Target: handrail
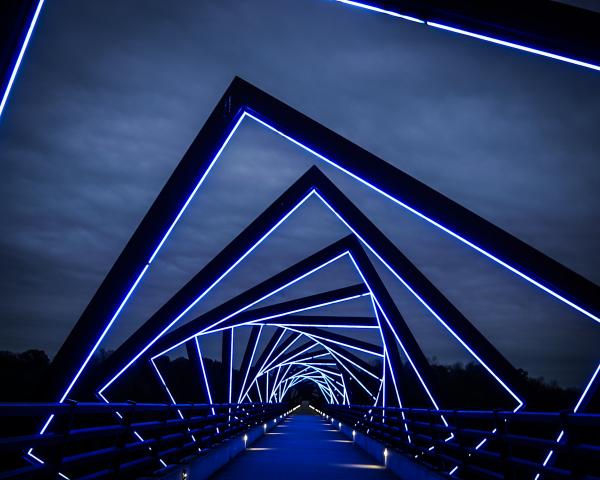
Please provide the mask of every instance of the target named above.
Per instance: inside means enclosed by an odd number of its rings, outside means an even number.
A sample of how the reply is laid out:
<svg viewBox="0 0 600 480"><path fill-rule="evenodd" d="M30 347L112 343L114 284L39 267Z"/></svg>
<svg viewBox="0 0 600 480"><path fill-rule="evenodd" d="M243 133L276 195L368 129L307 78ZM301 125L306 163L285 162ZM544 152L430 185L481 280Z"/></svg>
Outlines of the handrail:
<svg viewBox="0 0 600 480"><path fill-rule="evenodd" d="M320 413L378 440L388 448L397 450L449 477L460 479L534 479L539 474L544 479L584 478L588 480L600 480L600 435L600 415L583 413L444 410L384 407L376 407L361 405L326 405ZM547 460L550 450L553 463Z"/></svg>
<svg viewBox="0 0 600 480"><path fill-rule="evenodd" d="M182 404L86 403L56 403L0 404L0 415L4 428L12 422L13 431L0 437L0 479L53 478L58 475L62 478L132 478L159 473L190 456L211 448L226 439L240 435L249 428L276 419L290 411L287 405L267 403L223 404ZM35 433L36 420L54 414L52 426L43 434ZM31 426L26 432L18 425L27 420Z"/></svg>

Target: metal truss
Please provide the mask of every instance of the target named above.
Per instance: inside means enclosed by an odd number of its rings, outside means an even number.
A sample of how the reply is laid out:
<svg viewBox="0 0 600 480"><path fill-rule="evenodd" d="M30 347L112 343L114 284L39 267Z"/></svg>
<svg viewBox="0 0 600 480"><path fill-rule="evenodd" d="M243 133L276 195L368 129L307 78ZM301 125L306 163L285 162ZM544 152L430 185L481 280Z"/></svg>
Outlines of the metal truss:
<svg viewBox="0 0 600 480"><path fill-rule="evenodd" d="M375 407L403 407L403 363L407 364L432 409L441 412L438 389L428 361L376 270L373 260L388 270L430 313L466 352L485 369L512 402L514 412L526 404L521 374L444 295L316 166L311 167L145 322L105 362L92 370L85 368L121 312L241 123L253 120L314 155L316 160L333 166L470 247L593 320L600 323L600 291L599 287L461 206L237 77L224 95L92 299L53 362L49 394L63 402L68 397L93 393L109 403L111 388L124 380L133 365L151 364L169 402L178 403L155 360L184 345L195 375L190 387L206 403L280 402L300 382L312 382L330 404L350 404L357 391L367 396ZM178 322L310 198L318 199L349 230L350 234L184 324ZM267 306L261 303L336 261L351 261L360 283ZM200 338L217 334L222 336L222 363L228 375L226 398L217 398L204 364ZM372 317L323 316L318 308L362 299L371 303ZM379 332L379 343L371 344L352 335L367 328ZM598 386L595 374L581 399ZM251 330L244 344L237 333L242 328ZM244 352L238 369L234 361L234 350ZM483 437L474 448L482 448L488 439ZM439 419L448 428L444 413Z"/></svg>

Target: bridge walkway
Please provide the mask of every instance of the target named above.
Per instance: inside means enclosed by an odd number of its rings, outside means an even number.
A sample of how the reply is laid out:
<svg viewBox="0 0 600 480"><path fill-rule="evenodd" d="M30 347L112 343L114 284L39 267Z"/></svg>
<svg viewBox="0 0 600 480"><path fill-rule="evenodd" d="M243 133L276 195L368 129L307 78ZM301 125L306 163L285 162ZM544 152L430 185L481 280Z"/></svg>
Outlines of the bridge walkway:
<svg viewBox="0 0 600 480"><path fill-rule="evenodd" d="M290 416L260 439L239 456L212 477L215 480L268 479L297 480L319 479L336 480L380 480L397 478L387 471L382 465L378 465L362 450L356 446L333 426L307 408L302 408Z"/></svg>

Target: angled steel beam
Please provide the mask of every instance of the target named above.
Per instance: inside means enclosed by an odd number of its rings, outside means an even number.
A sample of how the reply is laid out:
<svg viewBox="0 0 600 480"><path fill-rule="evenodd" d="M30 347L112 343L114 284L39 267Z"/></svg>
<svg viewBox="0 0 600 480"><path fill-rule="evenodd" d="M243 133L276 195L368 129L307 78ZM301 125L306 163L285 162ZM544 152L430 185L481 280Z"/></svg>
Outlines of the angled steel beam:
<svg viewBox="0 0 600 480"><path fill-rule="evenodd" d="M343 346L364 352L372 355L383 356L383 348L379 346L360 340L340 334L328 331L320 328L312 327L289 327L287 329L309 335L310 337L328 341Z"/></svg>
<svg viewBox="0 0 600 480"><path fill-rule="evenodd" d="M209 400L210 396L207 390L208 388L204 380L205 372L203 366L203 359L199 357L201 354L197 342L197 338L194 338L185 343L186 350L193 376L196 381L190 381L189 388L192 392L198 403L213 403Z"/></svg>
<svg viewBox="0 0 600 480"><path fill-rule="evenodd" d="M184 332L191 332L200 328L205 333L210 333L220 329L243 325L247 322L267 324L268 323L279 323L275 320L283 316L286 320L295 312L305 311L360 297L368 294L368 288L363 284L357 284L324 292L259 308L248 310L236 315L214 327L207 326L214 322L214 316L206 314L189 322L184 326L162 337L164 339L156 343L152 351L156 351L158 344L162 345L172 342L172 338L180 338ZM305 317L295 316L293 318L297 320ZM373 325L375 320L369 319L369 323ZM319 317L324 320L329 317ZM353 323L349 319L348 324Z"/></svg>
<svg viewBox="0 0 600 480"><path fill-rule="evenodd" d="M325 350L321 349L314 352L309 351L314 348L319 348L319 345L312 341L307 341L301 345L281 355L276 365L282 365L294 359L310 359L325 352Z"/></svg>
<svg viewBox="0 0 600 480"><path fill-rule="evenodd" d="M283 355L290 347L300 339L301 334L297 333L291 333L290 335L273 348L270 354L262 364L259 370L259 372L266 369L270 365Z"/></svg>
<svg viewBox="0 0 600 480"><path fill-rule="evenodd" d="M327 328L378 328L376 320L371 317L334 316L298 315L287 315L283 318L272 318L263 320L253 321L253 322L264 325L280 325L293 327L294 326L316 327ZM363 284L362 290L366 290ZM253 313L253 310L247 313Z"/></svg>
<svg viewBox="0 0 600 480"><path fill-rule="evenodd" d="M240 369L240 372L243 377L242 383L237 393L238 397L238 403L241 403L241 398L240 397L245 388L250 368L252 364L255 353L258 346L258 342L263 328L262 326L254 326L251 330L242 361Z"/></svg>
<svg viewBox="0 0 600 480"><path fill-rule="evenodd" d="M153 261L172 230L244 118L253 119L344 172L446 232L596 321L600 321L600 289L596 285L458 204L243 80L236 77L135 232L54 359L51 370L48 396L62 401L71 393L96 350ZM129 339L121 357L111 360L113 367L127 361L134 362L143 351L174 324L233 268L231 261L238 262L272 231L262 228L265 224L281 221L284 212L291 212L284 195L283 202L272 207L210 263L199 276L153 317L148 325ZM305 193L311 188L302 184Z"/></svg>
<svg viewBox="0 0 600 480"><path fill-rule="evenodd" d="M320 171L314 174L319 196L332 211L383 263L436 318L484 367L502 383L507 384L509 391L523 391L522 377L519 372L496 348L402 252ZM370 272L386 304L385 311L392 311L394 316L400 315L391 298L383 286L365 253L359 245L355 245L353 250L357 252L354 258ZM397 321L407 339L412 338L412 334L402 319ZM416 347L416 341L408 340L411 345ZM347 242L355 244L355 239L350 238ZM503 380L497 378L496 370ZM419 363L425 363L420 358Z"/></svg>
<svg viewBox="0 0 600 480"><path fill-rule="evenodd" d="M231 317L231 319L219 324L217 328L209 328L223 313L222 307L237 303L230 300L225 304L193 320L165 335L146 351L145 356L153 356L199 333L208 334L223 329L246 325L251 322L266 325L261 319L285 317L289 312L314 308L325 304L329 304L354 298L368 293L367 287L361 283L348 287L342 288L268 306L246 311ZM270 289L282 284L272 280L273 278L262 283L268 283ZM242 294L247 298L246 291Z"/></svg>
<svg viewBox="0 0 600 480"><path fill-rule="evenodd" d="M521 377L515 368L495 348L395 246L368 218L347 199L344 194L317 169L313 168L308 173L316 194L349 229L361 240L434 315L489 372L521 403L520 399L514 394L514 390L518 390ZM354 237L347 237L337 243L341 250L333 250L338 253L357 251L356 257L367 266L371 264ZM404 326L401 333L407 338L406 347L410 350L416 352L420 351L408 327ZM419 364L426 370L427 361L421 361L422 354L415 353L416 363L412 366L418 376ZM381 308L394 312L393 301L383 300L389 306ZM392 313L399 325L404 323L398 313ZM421 378L421 382L424 387L432 382ZM379 289L383 288L380 281L374 280ZM498 370L504 379L495 374L493 370ZM188 327L191 335L196 325ZM382 290L383 299L390 296ZM223 324L223 320L217 320L217 324ZM371 272L373 267L365 267Z"/></svg>
<svg viewBox="0 0 600 480"><path fill-rule="evenodd" d="M343 347L337 343L324 339L312 336L304 331L305 335L326 349L337 364L339 368L340 372L346 372L357 381L362 388L370 395L373 395L368 388L364 385L364 378L367 382L372 382L373 377L377 382L381 381L379 377L371 372L373 367L369 365L365 362L352 354L348 349ZM358 359L358 362L353 361L353 359ZM283 328L289 329L287 326Z"/></svg>
<svg viewBox="0 0 600 480"><path fill-rule="evenodd" d="M161 336L157 332L166 330L169 325L174 324L173 317L193 303L205 284L211 282L214 277L229 269L233 258L238 258L242 255L231 255L232 250L239 252L247 248L246 238L260 232L268 231L277 221L298 205L298 197L302 198L310 187L311 169L302 177L248 227L197 274L110 356L106 361L95 373L94 383L101 386L114 378L153 346ZM210 312L210 316L202 317L206 320L205 327L213 324L244 310L306 274L334 260L344 253L343 242L339 241L322 250L241 294ZM200 332L198 328L186 335L179 334L181 341ZM160 344L170 346L173 337L169 335L169 341L162 340Z"/></svg>
<svg viewBox="0 0 600 480"><path fill-rule="evenodd" d="M225 370L227 377L227 382L225 386L226 391L221 393L222 397L220 400L221 403L232 403L233 383L233 343L234 341L233 328L222 331L222 338L221 361L222 365Z"/></svg>
<svg viewBox="0 0 600 480"><path fill-rule="evenodd" d="M483 2L477 2L461 0L337 0L337 1L420 23L436 28L449 30L483 40L600 71L600 13L549 0L487 0Z"/></svg>
<svg viewBox="0 0 600 480"><path fill-rule="evenodd" d="M254 86L237 78L233 85L236 93L231 95L244 104L247 112L259 122L313 153L320 159L341 170L403 207L407 209L509 269L525 277L547 291L596 320L600 322L600 288L593 283L469 210L337 134Z"/></svg>

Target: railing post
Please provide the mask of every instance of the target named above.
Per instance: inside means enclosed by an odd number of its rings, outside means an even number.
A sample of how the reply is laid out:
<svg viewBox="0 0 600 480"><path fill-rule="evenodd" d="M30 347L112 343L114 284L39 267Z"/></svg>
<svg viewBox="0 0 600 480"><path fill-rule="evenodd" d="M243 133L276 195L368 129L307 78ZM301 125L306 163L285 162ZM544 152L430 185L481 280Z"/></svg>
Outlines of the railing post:
<svg viewBox="0 0 600 480"><path fill-rule="evenodd" d="M508 420L504 417L500 415L500 410L494 410L494 414L497 436L500 442L500 451L502 462L502 471L505 479L510 480L514 479L514 470L511 462L512 454L512 447L509 440L507 439L508 429Z"/></svg>
<svg viewBox="0 0 600 480"><path fill-rule="evenodd" d="M467 471L468 467L469 459L470 454L467 451L467 445L460 427L459 415L457 410L454 410L452 416L454 423L454 435L457 443L459 447L460 457L460 461L461 465L460 468L463 472Z"/></svg>
<svg viewBox="0 0 600 480"><path fill-rule="evenodd" d="M62 433L62 442L57 446L52 455L48 456L49 464L52 465L51 470L52 474L58 476L62 462L64 457L69 435L72 427L75 416L75 410L77 406L77 402L73 400L68 399L63 403L69 404L70 406L69 410L62 422L57 422L59 426L57 433Z"/></svg>
<svg viewBox="0 0 600 480"><path fill-rule="evenodd" d="M131 425L135 412L136 402L132 401L128 401L128 403L133 405L130 411L121 416L120 424L124 427L122 434L118 436L115 442L115 446L118 450L113 460L113 469L115 473L115 476L118 476L124 455L124 449L127 443L127 439L131 433Z"/></svg>
<svg viewBox="0 0 600 480"><path fill-rule="evenodd" d="M572 431L572 427L569 421L569 417L570 411L564 410L560 412L560 419L561 427L564 432L562 443L565 445L565 452L566 462L571 472L571 478L576 479L582 478L582 467L578 461L573 451L573 447L577 440L576 433ZM560 452L556 452L557 456Z"/></svg>

